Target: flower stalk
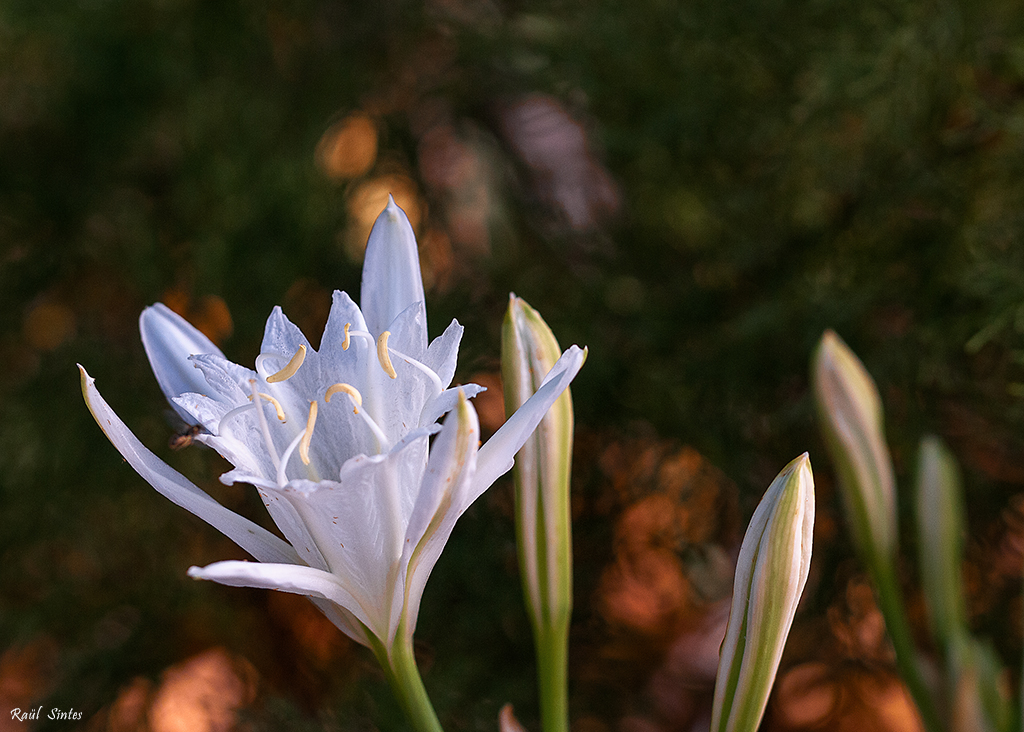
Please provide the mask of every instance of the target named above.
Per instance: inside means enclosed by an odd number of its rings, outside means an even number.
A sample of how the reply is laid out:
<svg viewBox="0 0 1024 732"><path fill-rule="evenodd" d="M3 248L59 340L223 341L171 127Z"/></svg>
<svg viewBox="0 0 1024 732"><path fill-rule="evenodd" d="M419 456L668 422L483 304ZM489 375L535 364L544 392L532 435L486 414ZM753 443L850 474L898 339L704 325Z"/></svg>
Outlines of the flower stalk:
<svg viewBox="0 0 1024 732"><path fill-rule="evenodd" d="M916 513L921 579L933 635L939 647L947 658L947 664L952 661L954 645L968 635L965 603L961 575L965 526L963 501L959 471L954 457L936 436L926 436L921 442L918 456L916 498Z"/></svg>
<svg viewBox="0 0 1024 732"><path fill-rule="evenodd" d="M371 641L371 649L385 673L387 681L415 732L444 732L442 728L424 685L415 660L412 638L402 633L401 639L389 649L378 642Z"/></svg>
<svg viewBox="0 0 1024 732"><path fill-rule="evenodd" d="M837 470L839 487L856 547L874 585L880 609L895 651L898 669L914 700L928 732L939 732L943 729L934 699L917 664L915 647L896 571L898 537L895 481L891 458L884 436L883 410L877 387L861 361L833 331L825 331L813 359L812 376L815 401L825 442Z"/></svg>

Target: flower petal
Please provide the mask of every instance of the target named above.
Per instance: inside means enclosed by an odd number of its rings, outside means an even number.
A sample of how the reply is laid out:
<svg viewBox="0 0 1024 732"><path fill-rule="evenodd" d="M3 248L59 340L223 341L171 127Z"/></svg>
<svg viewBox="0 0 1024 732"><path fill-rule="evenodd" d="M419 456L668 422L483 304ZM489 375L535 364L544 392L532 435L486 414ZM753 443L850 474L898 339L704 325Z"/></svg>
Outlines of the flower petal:
<svg viewBox="0 0 1024 732"><path fill-rule="evenodd" d="M459 347L464 330L463 326L454 319L442 335L436 338L431 342L423 359L423 363L436 372L445 388L450 385L455 373Z"/></svg>
<svg viewBox="0 0 1024 732"><path fill-rule="evenodd" d="M295 562L300 560L292 547L265 529L224 507L162 461L139 441L117 416L96 390L93 380L80 365L82 389L88 407L102 430L130 465L160 493L176 504L189 511L220 531L260 561Z"/></svg>
<svg viewBox="0 0 1024 732"><path fill-rule="evenodd" d="M230 586L270 589L326 600L347 610L361 623L368 624L365 611L347 589L329 572L299 564L237 561L220 561L202 568L194 566L187 571L191 578L207 580Z"/></svg>
<svg viewBox="0 0 1024 732"><path fill-rule="evenodd" d="M470 490L476 466L479 425L476 413L464 394L460 394L455 410L446 418L442 431L437 435L431 448L429 460L407 528L401 565L405 567L404 596L397 596L393 607L388 639L389 646L404 616L404 630L410 637L415 627L422 593L427 580L467 502L466 495Z"/></svg>
<svg viewBox="0 0 1024 732"><path fill-rule="evenodd" d="M186 320L161 303L157 303L145 309L140 316L140 331L144 348L160 387L169 400L186 392L207 393L208 385L203 375L188 358L193 355L202 354L223 355L216 345ZM172 402L174 408L189 424L197 424L192 416L182 408Z"/></svg>
<svg viewBox="0 0 1024 732"><path fill-rule="evenodd" d="M566 350L547 374L539 389L527 400L479 450L476 473L469 496L469 501L463 510L486 490L500 476L511 469L515 455L536 428L554 402L569 385L584 363L587 350L572 346Z"/></svg>
<svg viewBox="0 0 1024 732"><path fill-rule="evenodd" d="M293 480L284 488L262 490L273 500L290 505L300 523L299 528L310 537L309 544L299 535L293 536L284 525L280 528L304 558L307 547L314 553L321 552L328 568L360 603L367 616L363 621L379 637L387 637L393 596L402 596L401 586L396 587L405 536L426 465L430 429L420 429L387 454L354 457L343 466L338 481Z"/></svg>
<svg viewBox="0 0 1024 732"><path fill-rule="evenodd" d="M420 418L420 425L429 425L436 422L455 407L458 401L460 392L464 394L466 399L471 399L487 389L477 384L470 383L445 390L425 406Z"/></svg>
<svg viewBox="0 0 1024 732"><path fill-rule="evenodd" d="M423 286L415 235L406 215L389 196L388 205L376 220L368 240L362 275L360 304L369 332L376 336L386 330L395 318L411 305L418 303L423 313L421 320L423 327L416 341L417 355L427 348L427 336Z"/></svg>
<svg viewBox="0 0 1024 732"><path fill-rule="evenodd" d="M368 348L367 344L359 339L349 339L348 348L344 348L346 324L351 330L366 331L367 327L360 310L347 293L340 291L333 291L332 306L321 342L319 352L325 368L336 369L326 377L334 382L353 378L347 371L354 369L360 353L364 353Z"/></svg>

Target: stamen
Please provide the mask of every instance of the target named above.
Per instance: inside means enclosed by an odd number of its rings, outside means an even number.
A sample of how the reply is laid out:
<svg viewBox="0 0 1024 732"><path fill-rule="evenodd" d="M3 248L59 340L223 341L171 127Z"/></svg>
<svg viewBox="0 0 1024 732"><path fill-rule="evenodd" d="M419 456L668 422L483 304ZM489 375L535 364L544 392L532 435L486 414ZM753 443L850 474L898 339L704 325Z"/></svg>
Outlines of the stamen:
<svg viewBox="0 0 1024 732"><path fill-rule="evenodd" d="M274 397L262 392L258 392L258 396L271 403L274 407L276 411L277 417L281 423L286 422L286 416L281 405ZM254 400L251 394L249 397L250 401Z"/></svg>
<svg viewBox="0 0 1024 732"><path fill-rule="evenodd" d="M294 375L302 364L306 354L306 346L300 344L298 349L286 365L286 366L279 371L266 377L267 383L277 383L286 380Z"/></svg>
<svg viewBox="0 0 1024 732"><path fill-rule="evenodd" d="M362 404L362 397L359 391L354 387L346 383L336 383L327 389L325 396L325 401L329 403L332 396L340 392L346 393L351 399L354 404L354 413L359 415L359 408Z"/></svg>
<svg viewBox="0 0 1024 732"><path fill-rule="evenodd" d="M272 439L267 421L261 407L255 404L258 398L257 383L255 379L250 379L251 393L251 400L256 407L257 419L269 454L275 467L280 469L281 463Z"/></svg>
<svg viewBox="0 0 1024 732"><path fill-rule="evenodd" d="M344 327L344 339L342 345L342 350L347 351L350 345L350 333L351 323L346 323Z"/></svg>
<svg viewBox="0 0 1024 732"><path fill-rule="evenodd" d="M311 438L317 417L318 409L317 402L313 400L310 404L310 409L305 432L303 437L299 445L299 451L300 457L305 465L310 465L309 449Z"/></svg>
<svg viewBox="0 0 1024 732"><path fill-rule="evenodd" d="M397 378L391 359L392 355L400 358L407 363L415 367L429 377L438 393L445 391L440 378L432 369L416 359L392 348L387 345L390 331L385 331L376 341L377 345L378 357L384 370L392 379ZM350 336L364 338L372 342L374 340L372 335L365 331L353 330L346 333Z"/></svg>
<svg viewBox="0 0 1024 732"><path fill-rule="evenodd" d="M305 437L306 432L305 430L297 435L295 437L283 453L282 458L277 467L277 479L279 487L283 487L289 482L286 473L286 467L293 453Z"/></svg>
<svg viewBox="0 0 1024 732"><path fill-rule="evenodd" d="M245 411L254 409L256 405L252 403L248 403L235 408L225 413L219 422L218 425L216 434L219 436L223 434L223 429L226 423Z"/></svg>
<svg viewBox="0 0 1024 732"><path fill-rule="evenodd" d="M387 345L388 339L390 335L390 331L383 331L377 340L377 352L378 358L384 371L393 379L397 379L397 374L391 362Z"/></svg>
<svg viewBox="0 0 1024 732"><path fill-rule="evenodd" d="M387 349L394 355L419 370L430 378L438 393L444 392L444 387L441 382L440 378L435 371L421 362L409 356L394 349Z"/></svg>
<svg viewBox="0 0 1024 732"><path fill-rule="evenodd" d="M329 387L325 395L325 401L330 402L331 397L340 392L344 392L352 400L354 408L353 413L361 417L373 433L378 443L381 452L386 452L391 446L387 436L366 410L360 410L362 403L362 395L356 388L346 383L337 383Z"/></svg>
<svg viewBox="0 0 1024 732"><path fill-rule="evenodd" d="M371 430L377 440L381 454L382 453L389 451L391 447L389 440L383 431L365 409L358 413Z"/></svg>

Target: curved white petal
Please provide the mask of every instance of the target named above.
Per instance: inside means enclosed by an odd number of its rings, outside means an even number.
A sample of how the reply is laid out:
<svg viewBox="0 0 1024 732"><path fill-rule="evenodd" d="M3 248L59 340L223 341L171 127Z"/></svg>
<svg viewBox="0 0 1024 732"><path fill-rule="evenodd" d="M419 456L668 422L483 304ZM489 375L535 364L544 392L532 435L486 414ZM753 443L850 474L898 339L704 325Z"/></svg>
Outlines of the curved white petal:
<svg viewBox="0 0 1024 732"><path fill-rule="evenodd" d="M429 425L435 423L444 415L456 407L460 392L469 400L487 389L485 387L471 383L447 389L436 397L425 406L420 417L420 425Z"/></svg>
<svg viewBox="0 0 1024 732"><path fill-rule="evenodd" d="M158 458L137 439L117 416L96 390L93 380L80 365L82 389L88 407L102 430L130 465L161 494L213 526L260 561L285 562L298 562L298 556L292 547L265 529L222 506Z"/></svg>
<svg viewBox="0 0 1024 732"><path fill-rule="evenodd" d="M362 274L360 305L369 332L376 336L388 328L394 319L408 307L417 303L423 314L421 321L424 326L415 343L418 354L427 348L425 300L417 246L413 229L405 213L389 198L388 205L378 217L369 236Z"/></svg>
<svg viewBox="0 0 1024 732"><path fill-rule="evenodd" d="M218 347L190 323L160 302L145 309L140 316L140 331L144 348L160 387L169 400L186 392L206 393L208 388L205 378L189 359L191 355L204 354L223 355ZM189 424L196 424L195 420L178 405L171 403L174 408Z"/></svg>
<svg viewBox="0 0 1024 732"><path fill-rule="evenodd" d="M547 374L539 389L529 398L479 450L476 474L466 507L479 497L498 477L511 469L515 455L534 431L554 402L569 385L581 368L586 357L586 350L571 345L562 355Z"/></svg>
<svg viewBox="0 0 1024 732"><path fill-rule="evenodd" d="M310 597L310 601L337 627L344 633L361 645L371 647L366 626L351 612L345 608L323 599Z"/></svg>
<svg viewBox="0 0 1024 732"><path fill-rule="evenodd" d="M347 610L362 623L369 625L366 612L346 588L329 572L299 564L234 561L220 561L202 568L194 566L187 571L191 578L207 580L230 586L272 589L329 601Z"/></svg>
<svg viewBox="0 0 1024 732"><path fill-rule="evenodd" d="M391 643L402 619L404 607L405 622L404 631L411 637L416 624L421 596L428 578L467 502L466 498L471 488L476 465L479 425L476 412L463 394L431 446L428 465L407 527L401 564L405 571L404 593L396 593L388 639Z"/></svg>

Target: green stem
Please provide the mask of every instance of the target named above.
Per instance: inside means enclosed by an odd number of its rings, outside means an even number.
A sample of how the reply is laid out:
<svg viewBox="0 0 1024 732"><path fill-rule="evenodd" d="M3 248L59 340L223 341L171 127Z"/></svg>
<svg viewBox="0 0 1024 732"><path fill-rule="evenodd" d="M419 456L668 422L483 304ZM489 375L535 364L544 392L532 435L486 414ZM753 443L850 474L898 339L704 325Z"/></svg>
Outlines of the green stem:
<svg viewBox="0 0 1024 732"><path fill-rule="evenodd" d="M413 728L417 732L443 732L442 728L425 689L415 661L412 640L406 636L400 627L390 654L386 648L371 636L372 649L383 669L390 686Z"/></svg>
<svg viewBox="0 0 1024 732"><path fill-rule="evenodd" d="M893 562L887 559L876 556L870 558L869 565L876 588L880 608L896 654L897 667L913 698L920 713L927 732L942 732L943 728L932 694L922 678L916 659L916 651L900 589L897 581Z"/></svg>
<svg viewBox="0 0 1024 732"><path fill-rule="evenodd" d="M1018 715L1017 721L1019 729L1024 732L1024 668L1022 668L1020 685L1021 683L1020 693L1017 700L1016 711Z"/></svg>
<svg viewBox="0 0 1024 732"><path fill-rule="evenodd" d="M536 648L538 663L538 683L542 728L543 732L569 732L567 674L568 618L565 622L557 622L548 627L535 629Z"/></svg>

